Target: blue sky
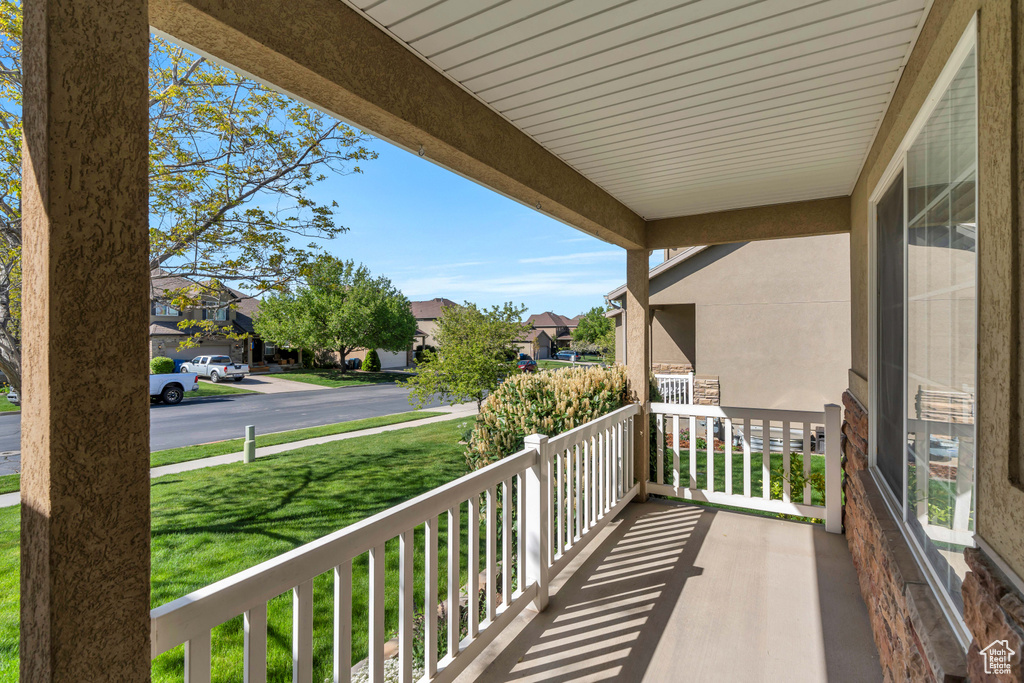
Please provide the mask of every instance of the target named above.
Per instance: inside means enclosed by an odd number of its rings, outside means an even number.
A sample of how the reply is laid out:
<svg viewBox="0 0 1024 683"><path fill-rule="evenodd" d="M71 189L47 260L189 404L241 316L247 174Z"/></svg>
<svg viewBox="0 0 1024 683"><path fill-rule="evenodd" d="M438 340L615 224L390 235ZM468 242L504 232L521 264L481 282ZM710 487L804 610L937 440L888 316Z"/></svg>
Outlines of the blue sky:
<svg viewBox="0 0 1024 683"><path fill-rule="evenodd" d="M320 185L315 195L320 201L337 200L336 220L351 231L326 243L328 251L338 257L365 263L374 274L386 275L412 300L441 297L488 306L509 301L527 306L530 314L548 310L571 316L603 304L603 295L625 282L625 251L585 234L397 147L375 138L371 146L380 158L362 165L364 173L330 178Z"/></svg>

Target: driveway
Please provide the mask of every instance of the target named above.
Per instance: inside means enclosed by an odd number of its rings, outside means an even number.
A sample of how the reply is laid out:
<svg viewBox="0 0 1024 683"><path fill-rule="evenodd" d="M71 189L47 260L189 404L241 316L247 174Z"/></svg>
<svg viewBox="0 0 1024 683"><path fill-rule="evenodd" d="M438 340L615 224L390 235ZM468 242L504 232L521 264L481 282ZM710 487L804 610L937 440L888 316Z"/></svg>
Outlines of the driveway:
<svg viewBox="0 0 1024 683"><path fill-rule="evenodd" d="M266 375L249 375L240 382L230 385L264 394L287 393L301 391L314 391L331 389L328 387Z"/></svg>
<svg viewBox="0 0 1024 683"><path fill-rule="evenodd" d="M174 406L157 404L150 407L151 450L159 450L220 440L243 437L245 425L255 424L258 433L268 433L378 416L413 410L408 401L408 390L393 384L382 384L362 387L348 387L318 391L294 391L290 393L230 395L190 400ZM20 447L20 415L0 415L0 452L18 451ZM279 380L291 384L301 383Z"/></svg>

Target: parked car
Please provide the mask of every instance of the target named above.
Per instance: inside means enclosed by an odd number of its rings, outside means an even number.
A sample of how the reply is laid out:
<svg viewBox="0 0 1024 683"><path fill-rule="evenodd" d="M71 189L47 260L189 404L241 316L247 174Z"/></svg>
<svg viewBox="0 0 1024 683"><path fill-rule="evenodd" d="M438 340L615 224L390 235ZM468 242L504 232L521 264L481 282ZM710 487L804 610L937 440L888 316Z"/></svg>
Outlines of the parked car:
<svg viewBox="0 0 1024 683"><path fill-rule="evenodd" d="M17 392L13 388L7 393L6 397L9 403L13 405L20 405L20 398Z"/></svg>
<svg viewBox="0 0 1024 683"><path fill-rule="evenodd" d="M517 364L517 369L521 372L537 372L538 369L536 361L529 359L520 359Z"/></svg>
<svg viewBox="0 0 1024 683"><path fill-rule="evenodd" d="M228 356L221 356L203 356L197 357L188 362L182 364L179 369L179 373L195 373L200 376L207 377L215 383L219 382L223 379L231 378L236 382L241 381L250 372L247 364L233 362Z"/></svg>
<svg viewBox="0 0 1024 683"><path fill-rule="evenodd" d="M578 352L571 350L563 350L557 352L554 357L559 360L566 360L575 362L581 360L581 356Z"/></svg>
<svg viewBox="0 0 1024 683"><path fill-rule="evenodd" d="M532 360L531 356L527 354L523 353L519 353L519 359L520 361L527 360Z"/></svg>
<svg viewBox="0 0 1024 683"><path fill-rule="evenodd" d="M198 391L198 375L194 373L178 373L170 374L151 374L149 379L151 401L169 404L177 404L181 402L186 391Z"/></svg>

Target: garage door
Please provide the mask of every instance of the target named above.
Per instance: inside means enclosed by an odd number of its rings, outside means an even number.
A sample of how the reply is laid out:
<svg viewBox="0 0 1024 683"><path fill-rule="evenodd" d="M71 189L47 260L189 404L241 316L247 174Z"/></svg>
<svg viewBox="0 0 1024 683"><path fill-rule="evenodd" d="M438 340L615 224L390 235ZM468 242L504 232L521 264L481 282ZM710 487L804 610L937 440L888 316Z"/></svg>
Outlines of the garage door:
<svg viewBox="0 0 1024 683"><path fill-rule="evenodd" d="M178 344L175 340L168 342L164 342L164 348L159 354L172 359L183 360L190 360L200 355L208 355L226 353L226 351L213 350L208 351L203 347L193 347L178 349Z"/></svg>
<svg viewBox="0 0 1024 683"><path fill-rule="evenodd" d="M397 353L390 352L382 350L378 350L378 354L381 364L381 369L389 369L402 368L407 365L406 358L406 352L404 351Z"/></svg>
<svg viewBox="0 0 1024 683"><path fill-rule="evenodd" d="M191 359L197 356L204 355L210 356L221 355L230 356L230 345L206 344L205 343L196 348L187 349L190 353L186 356Z"/></svg>

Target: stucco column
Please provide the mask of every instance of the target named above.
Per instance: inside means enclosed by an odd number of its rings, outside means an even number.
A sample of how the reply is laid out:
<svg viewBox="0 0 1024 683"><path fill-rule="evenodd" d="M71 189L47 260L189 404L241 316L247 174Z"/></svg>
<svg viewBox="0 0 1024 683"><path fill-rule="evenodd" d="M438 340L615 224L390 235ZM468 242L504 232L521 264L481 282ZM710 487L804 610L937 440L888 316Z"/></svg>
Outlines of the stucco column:
<svg viewBox="0 0 1024 683"><path fill-rule="evenodd" d="M147 115L148 21L146 0L26 0L24 7L24 86L23 206L24 258L22 467L20 676L22 681L148 680L150 672L150 567L148 342ZM73 357L83 340L89 340L89 363Z"/></svg>
<svg viewBox="0 0 1024 683"><path fill-rule="evenodd" d="M649 439L648 410L650 359L649 294L649 258L647 249L627 250L627 287L625 299L625 330L627 375L631 392L640 403L641 412L634 422L634 440L635 472L640 482L639 501L644 502L647 497L646 479L649 468Z"/></svg>

